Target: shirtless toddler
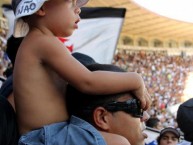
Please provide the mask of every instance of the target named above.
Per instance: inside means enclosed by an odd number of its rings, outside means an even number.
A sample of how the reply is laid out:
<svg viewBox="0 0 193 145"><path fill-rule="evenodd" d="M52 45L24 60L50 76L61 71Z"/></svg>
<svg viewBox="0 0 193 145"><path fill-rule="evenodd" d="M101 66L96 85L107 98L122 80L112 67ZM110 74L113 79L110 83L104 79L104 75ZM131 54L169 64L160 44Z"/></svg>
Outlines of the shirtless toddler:
<svg viewBox="0 0 193 145"><path fill-rule="evenodd" d="M16 109L20 132L22 136L20 140L19 144L40 144L41 141L44 144L64 144L73 145L76 138L72 138L68 134L70 130L76 130L75 132L83 138L88 138L83 144L96 144L101 141L101 144L105 144L103 139L97 131L92 128L83 127L76 119L72 118L70 119L67 113L65 95L67 82L83 92L93 94L107 94L128 91L132 91L141 100L143 109L146 110L151 104L150 98L145 88L143 80L140 75L134 72L120 73L101 71L91 72L72 57L70 53L57 37L67 37L71 35L75 29L78 29L78 23L80 19L79 15L81 11L80 7L87 3L87 0L12 0L12 4L16 18L15 23L14 37L20 37L25 36L25 37L21 44L17 53L13 75L13 84ZM92 133L92 137L87 135Z"/></svg>

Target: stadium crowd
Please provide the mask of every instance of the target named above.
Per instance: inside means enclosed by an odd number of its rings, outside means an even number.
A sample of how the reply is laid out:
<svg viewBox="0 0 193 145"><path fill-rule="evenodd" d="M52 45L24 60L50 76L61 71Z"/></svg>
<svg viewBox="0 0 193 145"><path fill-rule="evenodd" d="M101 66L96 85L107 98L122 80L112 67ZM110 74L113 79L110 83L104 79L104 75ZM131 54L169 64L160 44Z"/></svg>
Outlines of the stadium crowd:
<svg viewBox="0 0 193 145"><path fill-rule="evenodd" d="M149 114L153 117L157 117L162 123L164 127L170 126L177 127L176 120L176 116L168 111L167 107L177 104L181 102L181 98L183 95L184 88L188 74L188 73L193 71L193 56L169 56L166 51L138 51L118 49L114 57L113 65L114 64L121 67L128 71L132 71L140 73L144 79L148 90L153 100L153 102L150 111L149 109Z"/></svg>

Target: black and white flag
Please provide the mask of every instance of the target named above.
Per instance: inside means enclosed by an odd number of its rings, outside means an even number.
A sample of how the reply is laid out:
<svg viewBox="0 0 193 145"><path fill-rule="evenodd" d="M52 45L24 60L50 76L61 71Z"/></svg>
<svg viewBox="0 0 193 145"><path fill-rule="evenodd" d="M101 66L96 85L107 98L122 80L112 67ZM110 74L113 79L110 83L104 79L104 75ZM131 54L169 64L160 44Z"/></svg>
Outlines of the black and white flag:
<svg viewBox="0 0 193 145"><path fill-rule="evenodd" d="M71 46L73 52L80 52L88 55L95 59L96 62L110 64L112 61L113 57L117 44L119 36L122 26L125 15L126 9L122 8L115 8L97 7L93 8L89 7L83 7L82 10L81 15L80 13L81 20L78 24L78 28L73 34L73 35L68 38L70 44L66 44Z"/></svg>

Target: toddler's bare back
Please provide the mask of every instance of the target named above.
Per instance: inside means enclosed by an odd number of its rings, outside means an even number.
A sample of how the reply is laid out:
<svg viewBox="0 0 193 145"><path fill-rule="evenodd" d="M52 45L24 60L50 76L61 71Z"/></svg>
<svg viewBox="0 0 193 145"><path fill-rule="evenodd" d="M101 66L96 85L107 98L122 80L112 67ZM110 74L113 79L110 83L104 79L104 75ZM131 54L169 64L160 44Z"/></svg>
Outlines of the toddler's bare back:
<svg viewBox="0 0 193 145"><path fill-rule="evenodd" d="M64 121L68 119L68 115L66 109L65 102L65 98L66 82L59 77L49 66L40 59L41 57L41 50L38 50L43 45L37 40L32 37L25 38L18 51L14 71L14 91L16 107L17 114L20 132L22 134L35 129L42 127L42 126L58 122Z"/></svg>

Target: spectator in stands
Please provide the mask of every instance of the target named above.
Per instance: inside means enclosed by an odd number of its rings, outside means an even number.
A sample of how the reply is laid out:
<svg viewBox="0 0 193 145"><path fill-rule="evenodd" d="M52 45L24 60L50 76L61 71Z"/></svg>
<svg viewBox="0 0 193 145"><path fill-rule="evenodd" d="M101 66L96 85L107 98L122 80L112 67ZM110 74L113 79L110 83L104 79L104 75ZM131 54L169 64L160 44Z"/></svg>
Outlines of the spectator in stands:
<svg viewBox="0 0 193 145"><path fill-rule="evenodd" d="M100 97L96 95L90 95L82 93L73 87L68 84L67 91L67 104L70 115L74 115L79 117L85 120L90 123L98 129L103 135L106 140L113 140L117 141L113 137L109 138L105 135L108 133L118 134L125 137L132 145L144 145L144 140L148 136L143 132L145 129L145 122L148 118L146 112L144 113L140 106L140 102L136 98L131 92L108 95L100 95ZM116 66L112 65L96 64L97 63L86 66L90 71L104 71L123 72L123 70Z"/></svg>
<svg viewBox="0 0 193 145"><path fill-rule="evenodd" d="M180 139L180 133L177 129L170 127L166 127L168 128L165 128L161 131L159 137L158 135L157 141L158 145L177 145Z"/></svg>
<svg viewBox="0 0 193 145"><path fill-rule="evenodd" d="M159 119L155 117L152 117L148 119L146 123L146 126L150 127L157 130L161 130L163 128L161 123Z"/></svg>
<svg viewBox="0 0 193 145"><path fill-rule="evenodd" d="M163 127L160 121L157 117L151 117L148 121L147 119L146 125L147 127L151 127L153 130L153 131L157 132L161 132L159 131L163 129ZM155 137L155 140L153 137L152 140L151 140L147 143L145 144L148 145L157 145L157 141Z"/></svg>
<svg viewBox="0 0 193 145"><path fill-rule="evenodd" d="M184 134L184 139L192 143L192 145L193 145L193 98L191 98L180 105L177 112L177 122L179 127Z"/></svg>

